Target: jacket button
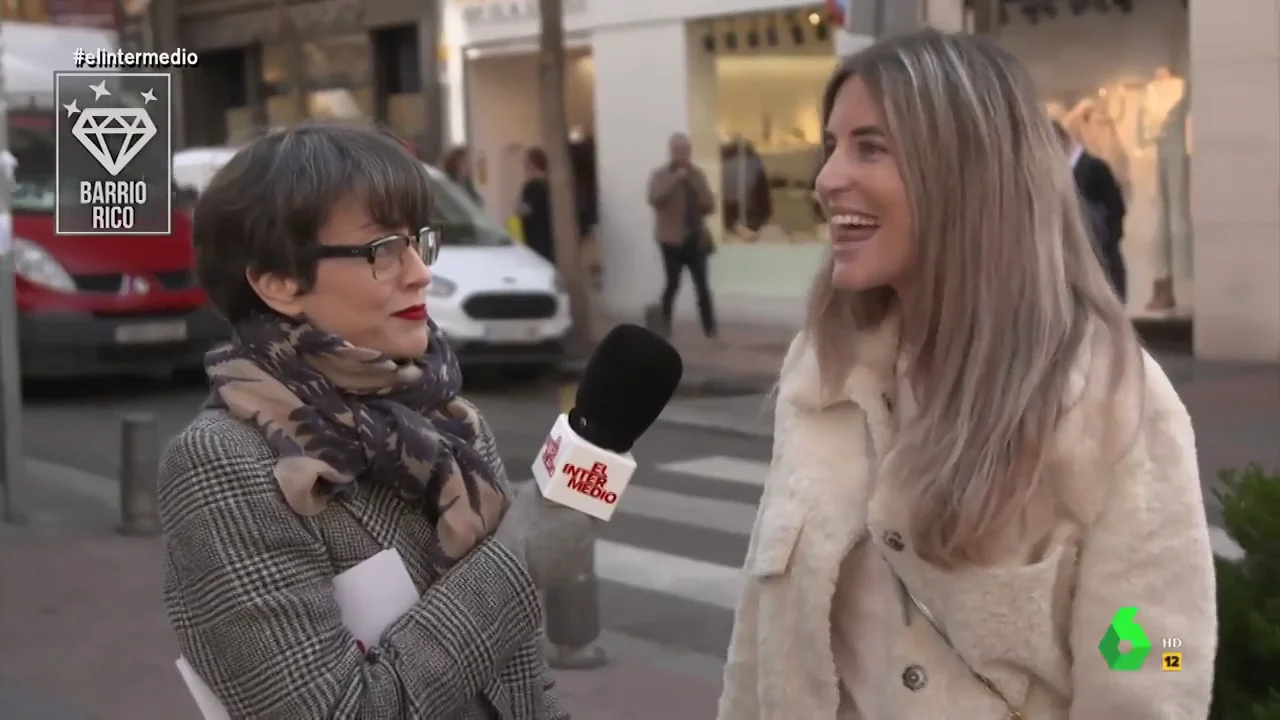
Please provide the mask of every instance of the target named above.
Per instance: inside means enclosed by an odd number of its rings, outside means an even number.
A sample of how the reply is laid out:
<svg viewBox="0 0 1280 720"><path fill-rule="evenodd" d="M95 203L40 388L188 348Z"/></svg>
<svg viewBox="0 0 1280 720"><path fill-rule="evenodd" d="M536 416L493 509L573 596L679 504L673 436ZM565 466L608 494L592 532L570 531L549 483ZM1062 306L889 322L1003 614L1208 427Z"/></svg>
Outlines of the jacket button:
<svg viewBox="0 0 1280 720"><path fill-rule="evenodd" d="M895 551L902 551L905 547L905 543L902 537L898 532L890 530L885 532L883 536L883 542L886 546Z"/></svg>
<svg viewBox="0 0 1280 720"><path fill-rule="evenodd" d="M905 669L902 675L903 686L912 691L918 691L924 688L928 682L926 674L923 668L918 665L911 665Z"/></svg>

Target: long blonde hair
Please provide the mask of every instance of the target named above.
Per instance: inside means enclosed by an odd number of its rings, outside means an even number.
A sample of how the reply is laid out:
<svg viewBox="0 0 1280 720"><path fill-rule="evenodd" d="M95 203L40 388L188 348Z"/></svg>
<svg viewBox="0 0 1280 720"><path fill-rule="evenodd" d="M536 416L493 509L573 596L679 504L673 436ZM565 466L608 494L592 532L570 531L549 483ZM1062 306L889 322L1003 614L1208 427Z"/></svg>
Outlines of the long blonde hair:
<svg viewBox="0 0 1280 720"><path fill-rule="evenodd" d="M1068 162L1026 70L1015 58L986 39L929 30L886 39L844 60L831 77L823 96L823 119L829 119L836 95L845 82L856 75L882 107L908 197L919 262L910 298L900 303L890 289L846 292L833 287L830 254L813 283L807 322L824 384L843 383L853 361L855 332L879 324L897 304L902 315L902 351L910 361L909 380L919 414L902 427L890 459L911 500L910 537L919 556L943 568L995 561L998 547L1027 527L1029 507L1044 507L1043 476L1049 440L1065 409L1068 377L1092 326L1110 341L1110 375L1117 387L1138 356L1136 336L1121 304L1108 283L1089 239Z"/></svg>

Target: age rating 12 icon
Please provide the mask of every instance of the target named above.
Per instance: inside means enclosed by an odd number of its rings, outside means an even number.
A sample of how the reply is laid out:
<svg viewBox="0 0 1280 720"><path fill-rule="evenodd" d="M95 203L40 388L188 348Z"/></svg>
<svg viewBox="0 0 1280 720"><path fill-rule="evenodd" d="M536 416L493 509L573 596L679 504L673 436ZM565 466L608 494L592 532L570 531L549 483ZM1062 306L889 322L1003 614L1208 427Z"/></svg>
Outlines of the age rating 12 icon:
<svg viewBox="0 0 1280 720"><path fill-rule="evenodd" d="M86 72L55 72L55 92L58 104L56 136L55 233L61 235L166 235L172 233L172 78L168 73Z"/></svg>

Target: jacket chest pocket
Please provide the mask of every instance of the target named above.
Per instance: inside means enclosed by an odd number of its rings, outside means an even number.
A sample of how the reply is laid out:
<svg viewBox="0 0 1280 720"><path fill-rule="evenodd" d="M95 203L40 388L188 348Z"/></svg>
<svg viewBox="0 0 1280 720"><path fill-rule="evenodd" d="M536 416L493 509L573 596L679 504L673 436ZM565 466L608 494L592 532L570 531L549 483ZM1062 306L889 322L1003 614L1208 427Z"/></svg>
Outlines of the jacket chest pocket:
<svg viewBox="0 0 1280 720"><path fill-rule="evenodd" d="M747 572L756 579L776 578L786 575L790 568L804 520L804 512L793 496L783 496L762 508L754 546L747 562Z"/></svg>

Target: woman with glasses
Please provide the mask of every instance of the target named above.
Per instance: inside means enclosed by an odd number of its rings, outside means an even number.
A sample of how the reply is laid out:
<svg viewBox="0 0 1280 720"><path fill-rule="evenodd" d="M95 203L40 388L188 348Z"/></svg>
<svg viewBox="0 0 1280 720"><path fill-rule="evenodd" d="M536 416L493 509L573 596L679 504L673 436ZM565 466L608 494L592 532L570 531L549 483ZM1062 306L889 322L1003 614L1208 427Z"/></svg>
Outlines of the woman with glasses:
<svg viewBox="0 0 1280 720"><path fill-rule="evenodd" d="M262 138L239 152L212 180L195 208L193 237L199 282L234 327L233 339L205 358L212 391L205 409L166 449L160 471L160 507L166 542L165 601L184 657L234 718L435 718L536 720L569 717L556 705L541 645L541 617L535 586L539 563L528 555L524 523L545 510L525 491L513 498L491 432L475 407L461 397L458 362L430 319L425 295L441 239L431 224L432 197L426 170L395 138L370 128L313 123ZM372 646L361 643L345 628L333 591L334 577L387 548L397 552L420 597Z"/></svg>

